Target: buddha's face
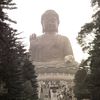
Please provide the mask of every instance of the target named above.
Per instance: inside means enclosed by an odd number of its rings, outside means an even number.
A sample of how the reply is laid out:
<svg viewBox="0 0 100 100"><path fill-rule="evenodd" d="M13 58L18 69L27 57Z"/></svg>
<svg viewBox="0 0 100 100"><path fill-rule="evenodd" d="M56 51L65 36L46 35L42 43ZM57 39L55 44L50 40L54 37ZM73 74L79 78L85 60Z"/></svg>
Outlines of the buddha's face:
<svg viewBox="0 0 100 100"><path fill-rule="evenodd" d="M43 21L42 26L43 24L43 31L46 32L58 32L58 22L56 17L54 16L45 16L48 17L44 20Z"/></svg>

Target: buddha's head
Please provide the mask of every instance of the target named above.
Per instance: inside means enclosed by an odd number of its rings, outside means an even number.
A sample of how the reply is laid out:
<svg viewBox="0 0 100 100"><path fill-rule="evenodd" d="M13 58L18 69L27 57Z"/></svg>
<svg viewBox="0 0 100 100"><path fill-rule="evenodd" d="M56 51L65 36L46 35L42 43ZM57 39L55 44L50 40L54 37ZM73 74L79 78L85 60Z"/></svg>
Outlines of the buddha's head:
<svg viewBox="0 0 100 100"><path fill-rule="evenodd" d="M48 10L45 12L44 13L41 18L41 22L43 29L43 33L47 33L58 32L59 21L59 17L57 13L53 10Z"/></svg>

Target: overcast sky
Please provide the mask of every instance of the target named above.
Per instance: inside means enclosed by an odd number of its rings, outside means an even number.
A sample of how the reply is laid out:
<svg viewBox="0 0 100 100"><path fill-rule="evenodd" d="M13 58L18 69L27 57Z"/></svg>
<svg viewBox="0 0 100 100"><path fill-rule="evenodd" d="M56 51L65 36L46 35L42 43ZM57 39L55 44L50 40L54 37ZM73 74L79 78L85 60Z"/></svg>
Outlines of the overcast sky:
<svg viewBox="0 0 100 100"><path fill-rule="evenodd" d="M89 2L92 0L14 0L14 2L18 5L15 5L19 8L17 10L9 11L10 18L17 21L17 23L15 26L13 23L13 25L18 31L19 32L24 32L21 35L21 37L24 37L23 42L28 50L29 46L29 37L32 33L36 33L37 35L41 35L42 33L41 20L41 16L46 10L51 9L55 10L59 15L60 21L59 30L59 34L65 35L66 36L70 39L72 46L76 61L80 62L81 60L82 58L83 60L84 55L81 50L80 46L77 43L76 39L77 35L80 30L81 26L82 26L86 23L90 21L92 13L91 3Z"/></svg>

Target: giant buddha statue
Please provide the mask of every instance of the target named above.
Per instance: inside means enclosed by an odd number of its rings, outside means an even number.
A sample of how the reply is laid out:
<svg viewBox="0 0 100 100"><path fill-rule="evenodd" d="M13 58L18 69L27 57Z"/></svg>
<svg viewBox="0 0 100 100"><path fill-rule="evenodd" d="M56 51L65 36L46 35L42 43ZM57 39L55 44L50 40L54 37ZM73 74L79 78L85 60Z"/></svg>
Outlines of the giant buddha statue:
<svg viewBox="0 0 100 100"><path fill-rule="evenodd" d="M41 62L45 62L59 60L64 60L64 57L68 55L73 55L72 48L70 42L68 38L59 34L58 34L59 18L58 14L53 10L48 10L42 15L41 19L41 23L43 28L43 32L44 34L40 36L36 37L36 36L34 33L31 37L30 42L30 49L32 57L33 62L34 61Z"/></svg>
<svg viewBox="0 0 100 100"><path fill-rule="evenodd" d="M70 59L72 57L74 61L73 51L72 50L71 44L68 38L65 36L58 34L59 18L58 14L53 10L48 10L45 12L44 13L41 18L41 22L43 29L43 34L40 36L36 36L36 34L31 35L30 40L30 50L31 58L34 64L39 67L39 66L46 67L51 67L55 66L59 67L66 66L64 65L65 57L66 57ZM64 64L61 64L62 63Z"/></svg>
<svg viewBox="0 0 100 100"><path fill-rule="evenodd" d="M75 68L76 64L74 58L72 49L71 44L68 38L65 36L58 34L59 18L58 14L53 10L48 10L42 15L41 19L41 23L43 28L43 34L40 36L36 36L36 34L32 34L30 37L30 49L31 59L33 63L35 66L36 72L38 76L39 86L39 98L44 100L45 98L49 100L54 100L58 97L53 95L57 93L56 90L59 91L60 89L58 88L62 86L62 82L60 86L59 82L60 83L62 79L64 84L64 81L69 81L73 79L73 73L75 73ZM66 83L65 87L67 85ZM44 86L46 87L43 87Z"/></svg>

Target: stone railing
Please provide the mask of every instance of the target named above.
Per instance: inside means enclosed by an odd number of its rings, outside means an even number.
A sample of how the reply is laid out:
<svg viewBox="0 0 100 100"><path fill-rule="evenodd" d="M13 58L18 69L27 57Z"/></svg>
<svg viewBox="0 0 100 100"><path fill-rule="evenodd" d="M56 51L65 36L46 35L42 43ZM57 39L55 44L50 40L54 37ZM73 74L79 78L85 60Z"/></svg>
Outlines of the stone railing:
<svg viewBox="0 0 100 100"><path fill-rule="evenodd" d="M39 74L37 78L39 80L73 80L74 78L74 74L70 74L60 73L62 74L56 73L45 73L43 74Z"/></svg>

